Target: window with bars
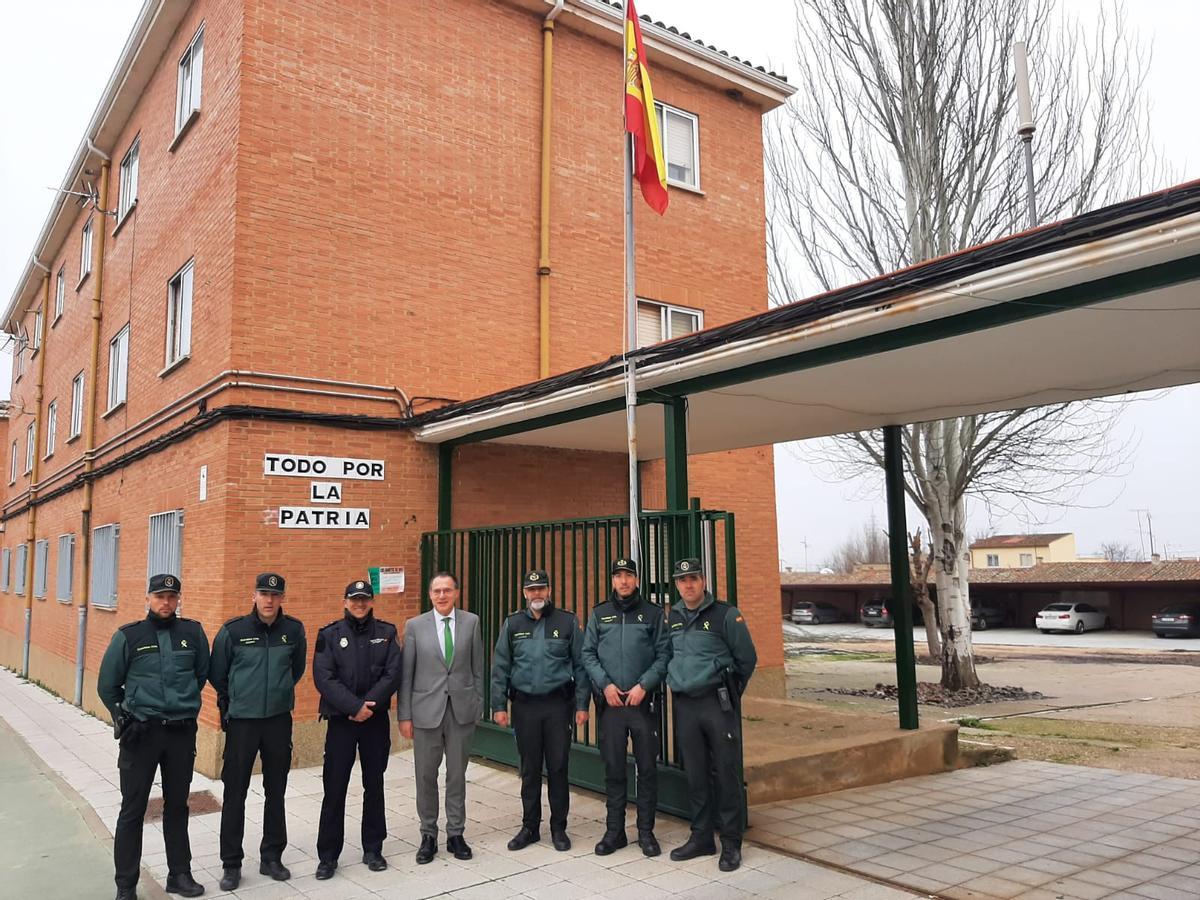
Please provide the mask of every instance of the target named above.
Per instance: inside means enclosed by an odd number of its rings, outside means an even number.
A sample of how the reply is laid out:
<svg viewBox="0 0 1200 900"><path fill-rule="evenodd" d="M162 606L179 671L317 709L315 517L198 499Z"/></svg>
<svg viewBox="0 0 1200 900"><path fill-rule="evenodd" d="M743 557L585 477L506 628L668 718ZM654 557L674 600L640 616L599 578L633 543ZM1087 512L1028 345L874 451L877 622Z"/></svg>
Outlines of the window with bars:
<svg viewBox="0 0 1200 900"><path fill-rule="evenodd" d="M91 604L101 607L115 608L117 604L117 582L120 526L116 523L95 528L93 532L90 590Z"/></svg>
<svg viewBox="0 0 1200 900"><path fill-rule="evenodd" d="M183 518L183 510L175 510L149 516L149 542L147 558L147 579L156 574L169 574L182 578L181 565Z"/></svg>
<svg viewBox="0 0 1200 900"><path fill-rule="evenodd" d="M132 209L136 203L138 194L138 178L140 147L140 137L134 140L132 145L120 164L117 216L119 224Z"/></svg>
<svg viewBox="0 0 1200 900"><path fill-rule="evenodd" d="M16 547L14 573L14 589L16 594L21 595L25 594L26 582L26 573L28 558L28 544L23 542Z"/></svg>
<svg viewBox="0 0 1200 900"><path fill-rule="evenodd" d="M9 592L11 585L11 570L12 552L10 548L4 548L0 553L0 591Z"/></svg>
<svg viewBox="0 0 1200 900"><path fill-rule="evenodd" d="M700 190L700 174L698 136L698 116L659 102L655 104L667 173L668 183Z"/></svg>
<svg viewBox="0 0 1200 900"><path fill-rule="evenodd" d="M43 539L35 542L33 584L33 596L39 599L45 599L47 592L49 541Z"/></svg>
<svg viewBox="0 0 1200 900"><path fill-rule="evenodd" d="M65 534L58 537L58 552L56 568L56 600L70 602L73 598L73 558L75 543L75 534Z"/></svg>
<svg viewBox="0 0 1200 900"><path fill-rule="evenodd" d="M190 121L194 113L200 110L203 63L204 37L204 26L201 25L180 60L178 66L177 97L175 124L175 131L177 136Z"/></svg>
<svg viewBox="0 0 1200 900"><path fill-rule="evenodd" d="M703 313L699 310L691 309L639 299L637 306L638 316L637 331L639 348L682 336L703 329Z"/></svg>

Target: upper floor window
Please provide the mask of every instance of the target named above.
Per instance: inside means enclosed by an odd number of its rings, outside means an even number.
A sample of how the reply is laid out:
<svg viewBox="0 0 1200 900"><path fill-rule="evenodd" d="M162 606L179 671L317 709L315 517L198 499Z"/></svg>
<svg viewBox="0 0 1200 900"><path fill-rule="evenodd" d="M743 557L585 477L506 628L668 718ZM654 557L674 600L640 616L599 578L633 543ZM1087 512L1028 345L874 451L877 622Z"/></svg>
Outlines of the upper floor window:
<svg viewBox="0 0 1200 900"><path fill-rule="evenodd" d="M1032 553L1020 553L1020 567L1032 567L1034 564L1034 557Z"/></svg>
<svg viewBox="0 0 1200 900"><path fill-rule="evenodd" d="M1000 563L998 554L986 554L986 567L999 567Z"/></svg>
<svg viewBox="0 0 1200 900"><path fill-rule="evenodd" d="M54 323L58 320L64 312L65 304L65 265L59 271L56 278L56 286L54 312Z"/></svg>
<svg viewBox="0 0 1200 900"><path fill-rule="evenodd" d="M638 320L637 324L638 346L643 347L682 336L703 329L703 314L700 310L691 309L639 299L637 306Z"/></svg>
<svg viewBox="0 0 1200 900"><path fill-rule="evenodd" d="M42 341L42 334L43 314L40 308L35 313L34 320L33 333L31 337L32 347L35 353L40 349Z"/></svg>
<svg viewBox="0 0 1200 900"><path fill-rule="evenodd" d="M119 223L132 209L136 203L138 194L138 178L140 138L136 138L120 165L118 206L117 211L117 219Z"/></svg>
<svg viewBox="0 0 1200 900"><path fill-rule="evenodd" d="M36 432L34 423L30 423L27 427L26 432L26 454L24 474L30 474L32 471L36 449Z"/></svg>
<svg viewBox="0 0 1200 900"><path fill-rule="evenodd" d="M129 351L129 326L127 323L110 342L110 348L108 382L108 412L114 410L126 401Z"/></svg>
<svg viewBox="0 0 1200 900"><path fill-rule="evenodd" d="M190 260L184 266L169 282L167 317L166 352L165 365L169 367L190 355L191 322L192 306L194 260Z"/></svg>
<svg viewBox="0 0 1200 900"><path fill-rule="evenodd" d="M700 176L697 116L656 101L656 110L666 166L668 183L700 190Z"/></svg>
<svg viewBox="0 0 1200 900"><path fill-rule="evenodd" d="M82 430L84 397L84 372L79 372L72 381L71 413L69 435L69 440L79 436Z"/></svg>
<svg viewBox="0 0 1200 900"><path fill-rule="evenodd" d="M92 247L93 223L91 219L83 226L82 235L80 256L79 279L80 283L90 273L92 265Z"/></svg>
<svg viewBox="0 0 1200 900"><path fill-rule="evenodd" d="M48 404L46 417L46 443L45 458L52 456L55 450L57 426L57 399Z"/></svg>
<svg viewBox="0 0 1200 900"><path fill-rule="evenodd" d="M10 471L10 484L14 484L16 480L18 472L19 451L18 440L13 440L11 448Z"/></svg>
<svg viewBox="0 0 1200 900"><path fill-rule="evenodd" d="M199 111L201 103L201 88L202 80L204 25L199 29L178 63L178 76L175 130L178 135L192 118L193 114Z"/></svg>

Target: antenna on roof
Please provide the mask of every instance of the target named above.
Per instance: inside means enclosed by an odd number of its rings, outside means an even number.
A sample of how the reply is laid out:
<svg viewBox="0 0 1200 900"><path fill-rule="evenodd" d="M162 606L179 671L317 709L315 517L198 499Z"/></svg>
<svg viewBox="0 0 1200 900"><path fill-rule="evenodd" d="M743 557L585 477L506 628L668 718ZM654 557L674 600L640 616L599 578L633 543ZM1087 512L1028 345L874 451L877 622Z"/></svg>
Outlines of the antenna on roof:
<svg viewBox="0 0 1200 900"><path fill-rule="evenodd" d="M1024 41L1016 41L1013 46L1015 67L1018 116L1017 134L1023 142L1026 168L1027 196L1031 229L1038 225L1032 152L1032 138L1036 128L1033 118L1030 89L1026 45Z"/></svg>
<svg viewBox="0 0 1200 900"><path fill-rule="evenodd" d="M93 182L84 182L83 186L84 190L69 190L58 187L47 187L47 189L64 195L76 198L75 202L81 208L89 208L97 210L103 215L110 216L116 218L117 210L106 210L101 208L99 202L99 193Z"/></svg>

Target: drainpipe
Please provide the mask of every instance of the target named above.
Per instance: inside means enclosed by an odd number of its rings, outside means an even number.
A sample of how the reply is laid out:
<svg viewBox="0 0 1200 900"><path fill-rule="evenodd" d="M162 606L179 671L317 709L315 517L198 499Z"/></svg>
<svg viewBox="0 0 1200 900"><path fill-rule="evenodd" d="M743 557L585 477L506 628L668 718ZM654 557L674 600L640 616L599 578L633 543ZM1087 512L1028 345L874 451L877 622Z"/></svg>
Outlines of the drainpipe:
<svg viewBox="0 0 1200 900"><path fill-rule="evenodd" d="M552 151L551 134L553 55L553 36L556 20L563 10L565 0L556 0L553 8L543 20L543 68L540 191L540 227L538 272L539 294L539 378L545 378L550 376L550 281L551 270L550 247L550 191Z"/></svg>
<svg viewBox="0 0 1200 900"><path fill-rule="evenodd" d="M37 495L40 463L40 444L43 432L43 419L42 406L44 391L44 378L46 354L46 333L49 316L47 315L50 293L50 270L35 259L35 263L44 270L40 326L37 342L39 347L37 375L34 398L34 411L33 460L30 476L30 501L35 500ZM24 625L22 663L22 677L29 678L32 632L34 550L36 539L37 505L30 505L26 540L27 548L25 574Z"/></svg>
<svg viewBox="0 0 1200 900"><path fill-rule="evenodd" d="M84 497L81 512L81 572L80 599L78 611L74 705L83 706L83 688L86 654L87 617L90 604L91 533L93 482L89 476L94 468L93 452L95 444L98 387L97 383L102 319L102 298L105 242L108 226L104 212L108 207L108 193L110 166L110 158L95 149L89 140L89 147L103 158L100 180L99 197L100 226L94 252L91 338L89 364L87 378L87 405L84 418L85 433L83 459Z"/></svg>

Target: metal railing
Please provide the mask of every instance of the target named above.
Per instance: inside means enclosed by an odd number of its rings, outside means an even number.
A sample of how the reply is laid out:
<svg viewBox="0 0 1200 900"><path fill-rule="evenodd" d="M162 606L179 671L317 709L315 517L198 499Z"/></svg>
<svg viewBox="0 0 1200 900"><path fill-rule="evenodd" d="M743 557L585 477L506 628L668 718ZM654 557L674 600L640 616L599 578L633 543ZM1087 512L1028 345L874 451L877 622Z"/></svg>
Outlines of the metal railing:
<svg viewBox="0 0 1200 900"><path fill-rule="evenodd" d="M428 583L434 571L452 571L461 583L461 606L477 614L481 620L486 668L490 672L495 643L505 617L525 606L520 586L523 572L537 567L548 571L554 605L575 614L583 626L594 607L609 598L611 561L629 552L629 518L619 515L427 532L421 538L421 609L429 609ZM736 603L736 549L733 513L702 509L694 500L690 510L645 511L638 517L644 556L640 577L642 594L667 609L679 599L670 576L676 559L695 555L703 560L708 586L718 598ZM659 809L686 816L690 811L674 738L670 701L665 690L660 706L662 745L659 763ZM571 782L597 790L604 790L603 766L595 749L594 719L576 729L570 769ZM485 721L476 730L474 753L513 765L518 761L510 730ZM486 709L490 710L490 681L485 690Z"/></svg>

